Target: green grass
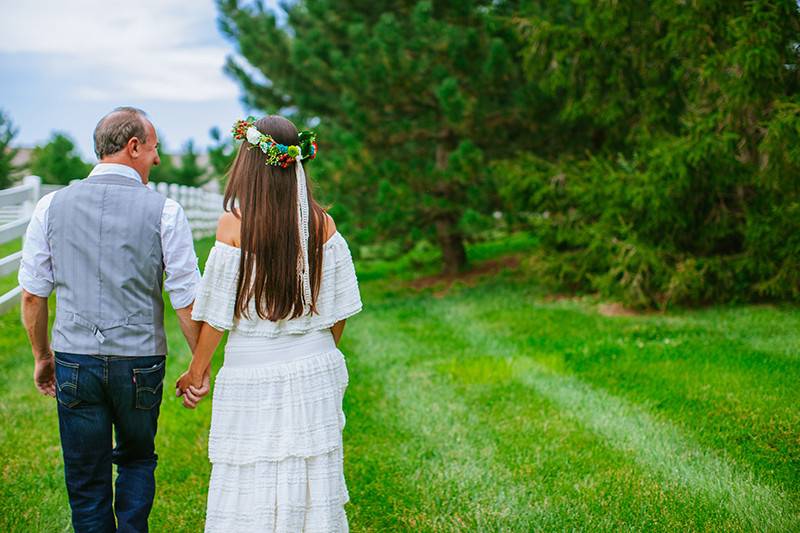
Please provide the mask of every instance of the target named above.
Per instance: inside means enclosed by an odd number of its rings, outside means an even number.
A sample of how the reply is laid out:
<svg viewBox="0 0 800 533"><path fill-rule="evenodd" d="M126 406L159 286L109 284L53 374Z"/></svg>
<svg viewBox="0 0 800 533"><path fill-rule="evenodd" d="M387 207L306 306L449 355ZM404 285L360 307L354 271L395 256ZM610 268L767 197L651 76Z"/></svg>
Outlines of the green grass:
<svg viewBox="0 0 800 533"><path fill-rule="evenodd" d="M345 462L351 502L347 507L352 531L800 531L800 310L793 307L723 307L631 317L602 317L593 298L550 301L542 288L516 273L504 272L471 287L458 286L444 296L435 291L410 291L395 279L380 278L380 266L361 287L366 310L349 321L341 346L349 364L350 384L346 395ZM69 520L53 401L37 395L29 379L32 366L17 312L0 317L0 366L5 386L0 393L0 452L5 459L0 490L0 531L69 531ZM205 453L211 405L206 401L195 411L183 410L167 388L158 430L158 493L151 520L152 531L201 531L209 471ZM166 384L171 384L190 359L173 316L168 317L170 353ZM525 250L530 240L514 239L471 247L471 258L486 259L500 253ZM205 258L210 241L198 244L198 254Z"/></svg>
<svg viewBox="0 0 800 533"><path fill-rule="evenodd" d="M21 250L22 246L22 238L17 238L2 244L0 244L0 257L4 257L10 254Z"/></svg>
<svg viewBox="0 0 800 533"><path fill-rule="evenodd" d="M22 239L15 239L6 243L0 244L0 258L3 258L20 250L22 246ZM16 271L15 273L0 277L0 295L1 295L14 288L18 285Z"/></svg>

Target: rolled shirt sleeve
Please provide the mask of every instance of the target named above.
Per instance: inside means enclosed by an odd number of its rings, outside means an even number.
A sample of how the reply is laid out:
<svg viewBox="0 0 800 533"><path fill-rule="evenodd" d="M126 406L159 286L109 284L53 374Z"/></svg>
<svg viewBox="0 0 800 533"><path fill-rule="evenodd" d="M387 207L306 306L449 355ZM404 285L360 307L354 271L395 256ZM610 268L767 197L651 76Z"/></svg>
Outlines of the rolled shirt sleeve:
<svg viewBox="0 0 800 533"><path fill-rule="evenodd" d="M167 199L162 212L161 234L163 255L166 275L164 286L169 295L173 308L178 309L184 308L193 303L200 278L197 257L194 250L192 235L188 220L182 207L172 199Z"/></svg>
<svg viewBox="0 0 800 533"><path fill-rule="evenodd" d="M35 208L30 222L26 231L18 276L19 285L29 293L46 298L51 294L54 288L54 280L52 266L52 257L50 247L47 238L47 214L55 191L41 198Z"/></svg>

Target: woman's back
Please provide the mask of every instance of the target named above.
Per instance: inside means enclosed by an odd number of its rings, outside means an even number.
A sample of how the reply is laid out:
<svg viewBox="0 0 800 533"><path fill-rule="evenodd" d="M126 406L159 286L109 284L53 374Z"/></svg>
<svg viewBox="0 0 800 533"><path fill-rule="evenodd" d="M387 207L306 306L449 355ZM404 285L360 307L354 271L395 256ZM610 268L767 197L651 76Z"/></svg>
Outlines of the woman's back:
<svg viewBox="0 0 800 533"><path fill-rule="evenodd" d="M207 322L218 329L227 329L243 335L273 337L288 334L297 334L326 329L360 311L361 304L357 281L351 255L346 240L337 230L332 218L326 215L325 234L326 239L323 245L320 285L316 301L316 313L309 313L296 318L273 321L260 318L255 310L255 302L251 300L248 305L248 316L235 317L234 308L239 273L241 253L239 235L241 220L230 213L225 213L220 220L216 243L210 252L192 316Z"/></svg>

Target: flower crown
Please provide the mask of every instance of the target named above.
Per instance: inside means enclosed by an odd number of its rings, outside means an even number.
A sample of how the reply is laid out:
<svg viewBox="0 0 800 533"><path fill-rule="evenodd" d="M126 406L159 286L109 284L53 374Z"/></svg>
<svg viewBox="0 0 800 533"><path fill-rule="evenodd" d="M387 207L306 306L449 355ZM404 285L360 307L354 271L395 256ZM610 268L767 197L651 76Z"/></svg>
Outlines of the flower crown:
<svg viewBox="0 0 800 533"><path fill-rule="evenodd" d="M261 133L254 125L256 119L250 115L247 119L237 121L232 129L234 139L246 141L252 145L259 147L267 157L266 164L285 168L291 163L303 160L311 160L315 158L317 153L316 133L306 130L299 132L299 140L298 145L285 145L278 143L269 135Z"/></svg>

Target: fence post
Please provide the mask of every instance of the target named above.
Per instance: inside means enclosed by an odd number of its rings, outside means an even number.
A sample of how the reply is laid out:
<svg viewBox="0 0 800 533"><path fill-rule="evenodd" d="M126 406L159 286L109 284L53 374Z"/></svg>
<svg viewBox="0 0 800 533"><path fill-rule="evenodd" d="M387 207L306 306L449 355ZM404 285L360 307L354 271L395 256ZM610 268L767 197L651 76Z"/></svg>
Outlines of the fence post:
<svg viewBox="0 0 800 533"><path fill-rule="evenodd" d="M30 175L23 178L23 185L32 187L29 197L22 205L21 216L29 219L31 218L37 203L40 198L41 184L41 180L40 176ZM24 233L22 237L23 245L25 236Z"/></svg>
<svg viewBox="0 0 800 533"><path fill-rule="evenodd" d="M181 202L179 196L179 189L178 185L174 183L170 183L169 186L169 192L168 197L174 200L180 204L181 204Z"/></svg>
<svg viewBox="0 0 800 533"><path fill-rule="evenodd" d="M41 188L41 177L30 175L23 178L23 186L31 187L27 198L22 204L19 214L20 218L30 220L40 196ZM0 294L2 297L2 308L0 312L4 313L19 302L21 295L21 289L18 285L10 291ZM24 246L25 233L22 233L21 240ZM22 320L22 314L20 311L20 320Z"/></svg>

